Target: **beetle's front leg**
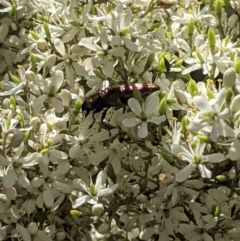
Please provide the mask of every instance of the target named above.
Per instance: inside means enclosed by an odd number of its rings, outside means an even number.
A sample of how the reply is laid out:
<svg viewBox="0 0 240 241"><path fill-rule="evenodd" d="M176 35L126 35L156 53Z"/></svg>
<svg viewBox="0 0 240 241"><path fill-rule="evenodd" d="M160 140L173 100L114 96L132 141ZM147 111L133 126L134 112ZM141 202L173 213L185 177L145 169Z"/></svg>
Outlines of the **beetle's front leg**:
<svg viewBox="0 0 240 241"><path fill-rule="evenodd" d="M92 113L93 121L91 125L90 124L89 128L93 128L92 127L96 121L96 120L94 115L99 112L101 112L97 109L95 109Z"/></svg>

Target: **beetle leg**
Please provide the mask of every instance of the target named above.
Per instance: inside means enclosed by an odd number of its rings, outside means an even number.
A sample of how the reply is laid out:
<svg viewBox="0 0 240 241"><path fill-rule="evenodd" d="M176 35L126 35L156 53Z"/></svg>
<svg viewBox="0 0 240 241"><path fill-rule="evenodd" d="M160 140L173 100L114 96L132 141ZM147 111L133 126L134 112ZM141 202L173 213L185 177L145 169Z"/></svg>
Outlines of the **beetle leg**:
<svg viewBox="0 0 240 241"><path fill-rule="evenodd" d="M92 127L96 121L95 116L94 117L95 113L99 112L99 110L97 109L95 109L92 114L93 120L92 124L88 127L91 128L92 128Z"/></svg>

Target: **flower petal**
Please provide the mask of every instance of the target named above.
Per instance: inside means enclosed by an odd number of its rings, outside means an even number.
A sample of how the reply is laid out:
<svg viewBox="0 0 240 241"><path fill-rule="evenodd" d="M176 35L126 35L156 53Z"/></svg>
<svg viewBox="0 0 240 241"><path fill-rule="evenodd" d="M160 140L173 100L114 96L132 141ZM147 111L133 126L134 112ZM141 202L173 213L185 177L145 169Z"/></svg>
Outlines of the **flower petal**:
<svg viewBox="0 0 240 241"><path fill-rule="evenodd" d="M218 163L219 163L225 160L226 158L223 154L219 153L216 153L212 154L204 156L202 162Z"/></svg>
<svg viewBox="0 0 240 241"><path fill-rule="evenodd" d="M138 118L131 118L127 119L124 119L122 122L123 125L130 128L135 126L140 122Z"/></svg>
<svg viewBox="0 0 240 241"><path fill-rule="evenodd" d="M191 174L194 169L195 169L195 165L189 165L185 167L176 174L175 179L178 182L183 182L188 179L188 178Z"/></svg>
<svg viewBox="0 0 240 241"><path fill-rule="evenodd" d="M58 38L54 39L54 46L57 51L57 52L61 54L61 56L65 56L66 54L65 47L62 41Z"/></svg>
<svg viewBox="0 0 240 241"><path fill-rule="evenodd" d="M194 104L195 104L198 109L204 112L213 112L213 110L209 103L207 99L202 96L195 96L193 99Z"/></svg>
<svg viewBox="0 0 240 241"><path fill-rule="evenodd" d="M72 207L75 208L76 208L82 205L91 199L91 196L90 195L87 195L83 196L79 198L78 198L72 203Z"/></svg>
<svg viewBox="0 0 240 241"><path fill-rule="evenodd" d="M147 122L142 122L142 124L141 124L139 129L138 130L138 135L140 138L144 138L147 137L148 133L148 131L147 124L148 126Z"/></svg>
<svg viewBox="0 0 240 241"><path fill-rule="evenodd" d="M198 166L199 171L200 171L202 179L203 178L211 178L212 176L212 172L205 167L204 165L200 164Z"/></svg>
<svg viewBox="0 0 240 241"><path fill-rule="evenodd" d="M185 160L189 162L189 163L193 163L193 159L192 155L189 150L188 150L184 147L180 145L176 144L174 144L172 145L172 149L171 149L173 154L183 160Z"/></svg>
<svg viewBox="0 0 240 241"><path fill-rule="evenodd" d="M43 192L43 198L44 202L47 207L51 207L54 203L54 199L52 191L47 185L43 185L45 186L45 190Z"/></svg>
<svg viewBox="0 0 240 241"><path fill-rule="evenodd" d="M141 106L140 105L140 104L137 99L133 98L131 98L128 100L128 104L129 106L136 115L140 117L141 116L141 112L143 111Z"/></svg>
<svg viewBox="0 0 240 241"><path fill-rule="evenodd" d="M113 194L116 189L118 188L119 184L115 184L107 188L100 190L97 195L98 197L107 196Z"/></svg>
<svg viewBox="0 0 240 241"><path fill-rule="evenodd" d="M147 117L151 116L152 114L156 112L159 102L159 100L158 96L148 96L144 104L145 108L144 107L144 111Z"/></svg>
<svg viewBox="0 0 240 241"><path fill-rule="evenodd" d="M147 121L155 124L158 125L167 119L166 118L165 116L156 116L158 117L154 116L147 120Z"/></svg>
<svg viewBox="0 0 240 241"><path fill-rule="evenodd" d="M23 240L26 241L31 241L31 236L27 229L22 226L21 225L17 223L16 225L16 229L19 234L21 235Z"/></svg>
<svg viewBox="0 0 240 241"><path fill-rule="evenodd" d="M17 179L17 176L15 170L12 168L10 168L7 173L7 174L3 176L3 185L5 188L9 188L13 187L13 186L15 183Z"/></svg>

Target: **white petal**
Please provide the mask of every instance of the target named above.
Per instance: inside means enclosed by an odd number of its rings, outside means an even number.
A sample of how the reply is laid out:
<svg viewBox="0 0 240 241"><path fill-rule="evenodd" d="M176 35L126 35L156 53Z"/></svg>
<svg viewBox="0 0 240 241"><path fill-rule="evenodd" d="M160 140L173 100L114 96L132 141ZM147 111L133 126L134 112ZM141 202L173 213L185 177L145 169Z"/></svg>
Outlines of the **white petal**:
<svg viewBox="0 0 240 241"><path fill-rule="evenodd" d="M59 70L56 70L53 74L51 79L51 83L49 87L50 90L51 86L54 86L55 87L54 92L54 94L56 94L60 88L63 82L62 81L62 80L64 76L63 71Z"/></svg>
<svg viewBox="0 0 240 241"><path fill-rule="evenodd" d="M18 233L22 236L23 241L31 241L31 237L30 234L27 229L22 226L21 225L17 223L16 225L16 229Z"/></svg>
<svg viewBox="0 0 240 241"><path fill-rule="evenodd" d="M73 69L71 65L67 65L65 71L66 69L66 77L70 87L73 88L75 85L75 79Z"/></svg>
<svg viewBox="0 0 240 241"><path fill-rule="evenodd" d="M3 186L7 188L9 188L13 187L14 183L15 184L17 177L15 170L12 168L10 168L7 173L7 174L3 176Z"/></svg>
<svg viewBox="0 0 240 241"><path fill-rule="evenodd" d="M107 196L113 194L116 189L118 188L119 184L115 184L110 187L100 190L97 195L98 197Z"/></svg>
<svg viewBox="0 0 240 241"><path fill-rule="evenodd" d="M21 162L22 162L24 166L24 167L28 167L33 166L39 163L40 159L43 156L39 153L32 153L31 155L24 158L18 161Z"/></svg>
<svg viewBox="0 0 240 241"><path fill-rule="evenodd" d="M106 172L103 170L99 172L96 179L95 186L96 190L98 191L103 187L101 186L105 185L107 176Z"/></svg>
<svg viewBox="0 0 240 241"><path fill-rule="evenodd" d="M198 109L204 112L213 112L213 110L209 103L207 99L202 96L195 96L193 99L194 104L195 104Z"/></svg>
<svg viewBox="0 0 240 241"><path fill-rule="evenodd" d="M141 106L140 105L140 104L137 99L133 98L131 98L128 100L128 104L129 106L136 115L140 117L142 111L143 111Z"/></svg>
<svg viewBox="0 0 240 241"><path fill-rule="evenodd" d="M60 52L61 56L65 56L66 55L65 48L65 47L63 43L60 39L56 38L55 40L54 38L54 46L55 48L58 52L59 54Z"/></svg>
<svg viewBox="0 0 240 241"><path fill-rule="evenodd" d="M195 166L193 165L189 166L191 165L189 165L185 167L176 174L175 178L177 182L183 182L188 179L188 178L191 174L192 172L195 168Z"/></svg>
<svg viewBox="0 0 240 241"><path fill-rule="evenodd" d="M157 125L158 125L167 119L166 118L165 116L161 116L157 117L154 116L152 117L146 121L151 122Z"/></svg>
<svg viewBox="0 0 240 241"><path fill-rule="evenodd" d="M41 186L42 184L43 186L44 180L45 179L38 177L34 177L36 178L32 179L31 183L32 187L37 187L37 188Z"/></svg>
<svg viewBox="0 0 240 241"><path fill-rule="evenodd" d="M44 202L47 207L51 207L54 203L54 199L52 191L47 185L44 185L45 187L44 186L45 190L43 192L43 198Z"/></svg>
<svg viewBox="0 0 240 241"><path fill-rule="evenodd" d="M159 98L156 96L150 96L148 97L147 98L145 104L144 102L145 109L144 107L144 111L147 117L151 116L152 114L156 112L159 102Z"/></svg>
<svg viewBox="0 0 240 241"><path fill-rule="evenodd" d="M147 122L142 122L142 124L141 124L139 129L138 130L138 135L140 138L144 138L147 137L148 133L148 129L147 126L148 126Z"/></svg>
<svg viewBox="0 0 240 241"><path fill-rule="evenodd" d="M61 163L58 165L56 170L51 173L51 177L57 177L61 176L65 174L69 171L70 167L70 164L68 162L64 162L62 163Z"/></svg>
<svg viewBox="0 0 240 241"><path fill-rule="evenodd" d="M219 163L225 160L226 158L223 154L219 153L213 153L215 154L206 155L204 156L202 162L218 163Z"/></svg>
<svg viewBox="0 0 240 241"><path fill-rule="evenodd" d="M55 180L52 184L52 185L55 189L63 192L64 193L70 193L72 189L68 184L66 184L56 181Z"/></svg>
<svg viewBox="0 0 240 241"><path fill-rule="evenodd" d="M133 42L129 39L124 37L123 38L124 42L127 48L133 52L139 52L139 47Z"/></svg>
<svg viewBox="0 0 240 241"><path fill-rule="evenodd" d="M138 118L131 118L127 119L124 119L122 122L123 125L130 128L135 126L140 122Z"/></svg>
<svg viewBox="0 0 240 241"><path fill-rule="evenodd" d="M87 202L87 201L91 199L91 196L90 195L86 195L84 196L83 196L77 199L72 203L72 207L75 208L76 208L82 205Z"/></svg>
<svg viewBox="0 0 240 241"><path fill-rule="evenodd" d="M22 175L20 175L17 180L22 187L26 188L30 186L30 182L28 178L26 176Z"/></svg>
<svg viewBox="0 0 240 241"><path fill-rule="evenodd" d="M78 45L83 46L95 52L99 51L102 49L94 43L95 38L93 37L89 37L87 38L82 38L78 44Z"/></svg>
<svg viewBox="0 0 240 241"><path fill-rule="evenodd" d="M63 112L64 108L62 103L59 99L55 98L51 98L52 103L57 113L59 113Z"/></svg>
<svg viewBox="0 0 240 241"><path fill-rule="evenodd" d="M204 165L200 164L199 163L198 167L200 174L201 172L201 177L204 178L211 178L212 176L212 172L205 167Z"/></svg>
<svg viewBox="0 0 240 241"><path fill-rule="evenodd" d="M174 144L172 145L172 149L171 149L173 154L178 157L189 162L190 163L194 162L193 161L193 159L192 155L189 150L188 150L184 147L180 145L176 144Z"/></svg>
<svg viewBox="0 0 240 241"><path fill-rule="evenodd" d="M132 16L132 12L130 8L128 8L122 12L120 20L120 31L124 28L129 26L131 22Z"/></svg>

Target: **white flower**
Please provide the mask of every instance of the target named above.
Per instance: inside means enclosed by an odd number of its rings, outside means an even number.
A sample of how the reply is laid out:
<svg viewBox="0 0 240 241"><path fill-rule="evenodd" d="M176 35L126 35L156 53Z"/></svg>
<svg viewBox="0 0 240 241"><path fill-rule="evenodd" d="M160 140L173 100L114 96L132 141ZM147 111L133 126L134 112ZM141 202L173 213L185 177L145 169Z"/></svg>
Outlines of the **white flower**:
<svg viewBox="0 0 240 241"><path fill-rule="evenodd" d="M64 70L65 68L66 78L70 87L74 87L75 85L75 75L82 76L86 75L87 73L84 68L84 67L79 64L78 61L80 61L79 55L73 52L72 53L70 47L68 50L69 53L67 53L63 42L58 38L57 38L55 39L54 40L54 45L57 51L62 57L60 58L58 58L62 61L55 66L54 66L52 70L54 72L57 70Z"/></svg>
<svg viewBox="0 0 240 241"><path fill-rule="evenodd" d="M148 136L148 131L147 127L149 122L153 123L157 125L166 120L165 116L158 116L158 108L159 100L157 96L152 95L147 97L146 101L141 106L137 99L131 97L128 101L128 105L137 116L137 118L124 119L122 122L123 125L127 127L133 127L139 124L139 128L137 133L140 138L144 138Z"/></svg>
<svg viewBox="0 0 240 241"><path fill-rule="evenodd" d="M198 109L200 110L200 112L194 119L194 120L189 123L189 130L192 131L197 132L201 130L203 130L209 133L210 131L210 138L214 141L221 135L226 136L226 132L228 128L227 124L223 121L228 119L229 118L231 113L229 108L228 107L222 108L223 105L225 101L225 97L226 89L222 88L215 98L208 101L205 97L201 96L196 96L193 98L193 102Z"/></svg>
<svg viewBox="0 0 240 241"><path fill-rule="evenodd" d="M190 144L189 146L189 150L182 146L177 144L173 144L172 147L172 153L179 158L190 163L176 174L176 181L178 182L182 182L188 179L189 176L191 175L192 171L198 168L202 178L211 178L212 174L212 172L205 167L202 163L207 163L205 162L214 163L219 163L226 159L226 157L221 153L217 153L206 155L204 155L204 151L206 146L206 144L199 141L198 142L197 140L195 149L193 149Z"/></svg>
<svg viewBox="0 0 240 241"><path fill-rule="evenodd" d="M48 207L52 207L54 203L55 195L54 196L55 193L58 197L62 194L57 194L57 192L56 191L64 193L70 193L71 191L71 187L62 180L65 174L69 171L70 167L70 165L68 162L64 162L58 165L55 171L50 171L49 169L49 165L41 162L39 165L42 173L42 176L36 176L36 177L32 179L31 184L32 187L36 187L38 188L42 186L43 187L43 191L39 196L37 199L41 199L37 201L42 202L40 200L43 200L47 208Z"/></svg>
<svg viewBox="0 0 240 241"><path fill-rule="evenodd" d="M83 181L80 179L75 179L73 183L75 188L82 190L82 192L80 192L80 197L77 198L72 204L73 208L76 208L82 205L87 202L91 204L97 204L100 197L103 197L108 196L114 193L117 188L118 188L119 184L115 184L107 186L106 182L107 180L107 175L105 171L100 171L97 176L95 184L93 184L91 180L90 185L88 185ZM82 194L84 193L88 193L86 195Z"/></svg>
<svg viewBox="0 0 240 241"><path fill-rule="evenodd" d="M38 110L44 102L44 101L49 100L51 105L56 109L56 112L61 113L64 109L62 102L57 98L57 94L62 84L63 74L63 72L59 70L57 70L52 76L52 78L50 79L43 80L43 82L41 82L39 87L43 89L44 94L32 100L34 101L30 102L34 109Z"/></svg>

